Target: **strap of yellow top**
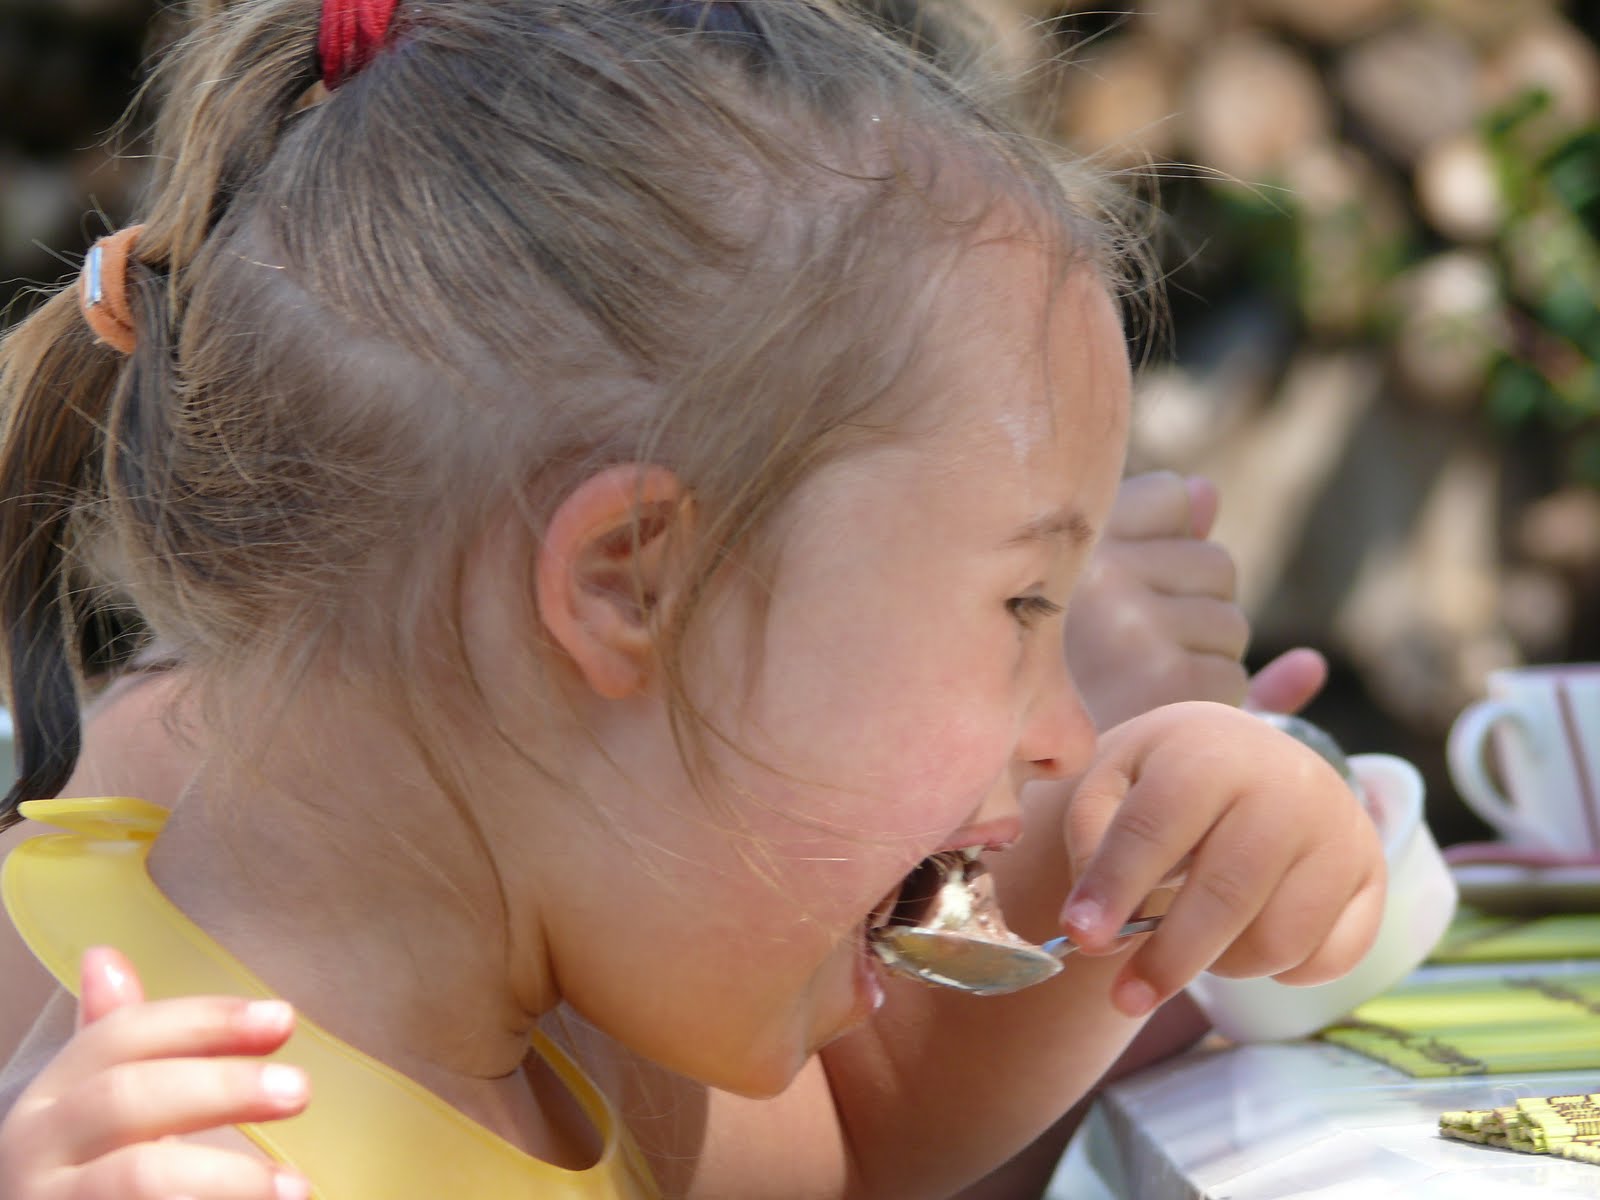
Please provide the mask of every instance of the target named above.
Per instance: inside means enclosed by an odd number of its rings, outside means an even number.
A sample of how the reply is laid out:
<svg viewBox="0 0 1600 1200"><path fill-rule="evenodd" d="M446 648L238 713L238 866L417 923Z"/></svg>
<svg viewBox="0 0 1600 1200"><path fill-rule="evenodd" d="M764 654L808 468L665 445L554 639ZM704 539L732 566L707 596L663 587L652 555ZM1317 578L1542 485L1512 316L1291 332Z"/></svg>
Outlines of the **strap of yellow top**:
<svg viewBox="0 0 1600 1200"><path fill-rule="evenodd" d="M524 1197L557 1200L651 1200L656 1194L646 1166L605 1100L570 1059L548 1039L536 1033L533 1047L565 1081L603 1137L599 1161L586 1171L566 1171L525 1154L409 1079L301 1017L289 1042L274 1057L303 1067L312 1083L313 1104L301 1117L239 1128L272 1157L297 1167L313 1181L320 1200L437 1200L452 1196L501 1200ZM131 959L152 999L205 993L271 998L273 991L184 916L153 884L144 865L151 843L166 821L166 810L135 799L32 801L22 806L24 816L72 831L26 840L10 853L0 874L0 894L20 934L43 964L75 993L81 953L94 945L116 946Z"/></svg>

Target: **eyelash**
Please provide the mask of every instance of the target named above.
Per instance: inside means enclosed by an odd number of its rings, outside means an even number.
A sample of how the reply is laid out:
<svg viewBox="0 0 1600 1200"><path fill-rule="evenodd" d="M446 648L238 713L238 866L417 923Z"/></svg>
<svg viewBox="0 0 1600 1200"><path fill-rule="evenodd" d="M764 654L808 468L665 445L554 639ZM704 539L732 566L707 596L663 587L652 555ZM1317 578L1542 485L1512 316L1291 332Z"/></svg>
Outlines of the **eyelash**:
<svg viewBox="0 0 1600 1200"><path fill-rule="evenodd" d="M1042 596L1034 595L1012 597L1006 603L1007 609L1024 628L1030 628L1041 621L1060 614L1064 611L1064 607Z"/></svg>

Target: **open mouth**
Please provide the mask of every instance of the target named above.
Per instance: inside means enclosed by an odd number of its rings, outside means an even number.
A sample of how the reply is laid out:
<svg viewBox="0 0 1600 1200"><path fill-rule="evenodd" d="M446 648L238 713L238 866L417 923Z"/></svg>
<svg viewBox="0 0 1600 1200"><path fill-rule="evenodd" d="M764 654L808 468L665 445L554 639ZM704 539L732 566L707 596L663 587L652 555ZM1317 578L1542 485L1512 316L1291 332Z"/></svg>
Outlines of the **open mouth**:
<svg viewBox="0 0 1600 1200"><path fill-rule="evenodd" d="M971 882L985 871L975 859L982 847L939 852L921 860L874 908L867 921L869 936L888 927L925 927L959 924L970 918L973 908Z"/></svg>

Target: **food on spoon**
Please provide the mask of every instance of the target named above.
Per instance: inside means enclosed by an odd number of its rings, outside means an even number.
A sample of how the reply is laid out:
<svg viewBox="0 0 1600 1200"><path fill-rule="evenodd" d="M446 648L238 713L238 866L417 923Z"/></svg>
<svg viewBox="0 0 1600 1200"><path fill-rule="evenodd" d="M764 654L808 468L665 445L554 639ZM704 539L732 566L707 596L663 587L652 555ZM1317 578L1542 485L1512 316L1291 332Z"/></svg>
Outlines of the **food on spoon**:
<svg viewBox="0 0 1600 1200"><path fill-rule="evenodd" d="M885 921L870 931L869 937L880 957L894 965L893 957L907 944L906 932L954 934L970 940L1035 950L1034 945L1017 936L1008 928L1000 909L993 877L976 857L959 851L935 854L918 865L907 878Z"/></svg>

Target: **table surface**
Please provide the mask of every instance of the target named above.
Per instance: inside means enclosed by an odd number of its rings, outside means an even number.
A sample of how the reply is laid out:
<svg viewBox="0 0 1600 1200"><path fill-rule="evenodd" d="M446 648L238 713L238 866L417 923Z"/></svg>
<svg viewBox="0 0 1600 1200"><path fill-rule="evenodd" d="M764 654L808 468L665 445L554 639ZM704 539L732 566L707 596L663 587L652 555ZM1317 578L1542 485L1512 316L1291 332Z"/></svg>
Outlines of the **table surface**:
<svg viewBox="0 0 1600 1200"><path fill-rule="evenodd" d="M1518 1197L1600 1197L1600 1166L1453 1141L1438 1135L1438 1117L1444 1111L1505 1106L1520 1098L1600 1091L1600 1071L1418 1079L1331 1043L1301 1042L1202 1048L1137 1074L1107 1089L1091 1111L1052 1183L1049 1200L1280 1200L1291 1197L1361 1200L1398 1196L1413 1200L1505 1200Z"/></svg>

